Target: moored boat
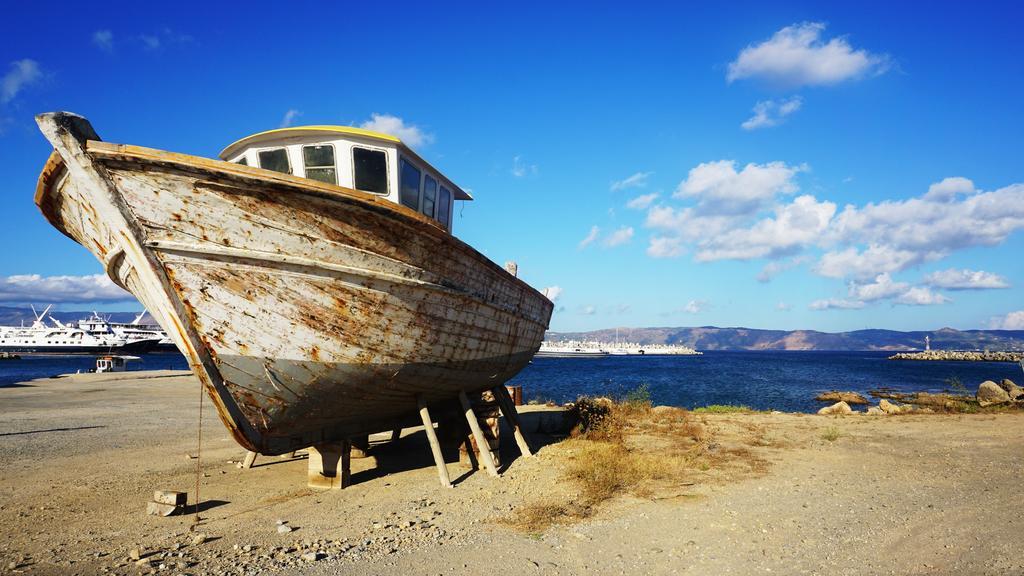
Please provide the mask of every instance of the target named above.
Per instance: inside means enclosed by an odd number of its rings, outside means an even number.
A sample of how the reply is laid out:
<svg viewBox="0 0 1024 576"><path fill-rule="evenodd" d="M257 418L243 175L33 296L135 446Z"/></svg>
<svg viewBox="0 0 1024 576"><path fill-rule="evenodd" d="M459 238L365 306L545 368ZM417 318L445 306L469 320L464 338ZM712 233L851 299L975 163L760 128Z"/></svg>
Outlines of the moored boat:
<svg viewBox="0 0 1024 576"><path fill-rule="evenodd" d="M46 218L58 229L90 250L103 264L110 278L141 301L188 359L238 443L251 450L269 455L391 428L417 412L417 402L440 402L499 386L527 364L540 345L554 305L545 296L450 234L454 200L472 198L395 137L348 127L309 127L270 131L238 141L223 152L221 161L101 141L85 119L67 112L39 115L38 124L55 149L40 176L35 201Z"/></svg>
<svg viewBox="0 0 1024 576"><path fill-rule="evenodd" d="M76 326L64 324L52 317L47 321L48 306L42 313L38 314L30 326L0 326L0 352L12 355L21 354L44 355L67 355L111 353L143 353L151 351L158 343L158 338L143 338L130 341L113 333L94 333Z"/></svg>

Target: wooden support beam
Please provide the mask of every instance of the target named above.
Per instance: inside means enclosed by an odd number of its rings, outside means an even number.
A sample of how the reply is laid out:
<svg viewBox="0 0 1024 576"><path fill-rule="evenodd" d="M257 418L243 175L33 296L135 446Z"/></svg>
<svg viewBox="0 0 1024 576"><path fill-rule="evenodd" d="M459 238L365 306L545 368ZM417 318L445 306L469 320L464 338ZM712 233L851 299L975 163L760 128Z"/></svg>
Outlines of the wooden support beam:
<svg viewBox="0 0 1024 576"><path fill-rule="evenodd" d="M253 451L247 451L243 461L240 467L243 469L250 469L254 465L257 455L257 453Z"/></svg>
<svg viewBox="0 0 1024 576"><path fill-rule="evenodd" d="M417 397L420 415L424 428L433 456L437 470L440 483L444 487L451 488L452 486L437 436L427 407L421 395Z"/></svg>
<svg viewBox="0 0 1024 576"><path fill-rule="evenodd" d="M394 442L400 439L402 431L402 428L396 428L391 431L391 433L390 442Z"/></svg>
<svg viewBox="0 0 1024 576"><path fill-rule="evenodd" d="M489 448L489 444L480 426L471 404L467 396L464 391L460 391L459 396L466 418L477 444L479 448L480 457L483 461L490 475L496 477L499 475L492 455Z"/></svg>
<svg viewBox="0 0 1024 576"><path fill-rule="evenodd" d="M312 488L327 489L341 489L347 487L351 484L350 453L352 444L347 440L343 441L317 445L309 448L308 467L308 486Z"/></svg>
<svg viewBox="0 0 1024 576"><path fill-rule="evenodd" d="M351 438L351 458L365 458L369 457L369 435L361 435Z"/></svg>
<svg viewBox="0 0 1024 576"><path fill-rule="evenodd" d="M498 403L500 409L513 431L514 437L519 448L523 456L532 457L533 454L523 431L515 405L506 387L503 384L495 387L492 391Z"/></svg>

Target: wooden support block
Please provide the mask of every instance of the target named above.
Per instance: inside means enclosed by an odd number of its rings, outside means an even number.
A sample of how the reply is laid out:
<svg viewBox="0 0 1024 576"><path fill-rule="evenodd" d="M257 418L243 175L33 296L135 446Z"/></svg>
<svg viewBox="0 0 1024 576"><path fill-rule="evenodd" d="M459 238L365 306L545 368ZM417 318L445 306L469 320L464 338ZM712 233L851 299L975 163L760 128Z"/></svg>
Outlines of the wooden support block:
<svg viewBox="0 0 1024 576"><path fill-rule="evenodd" d="M509 385L504 387L512 401L514 406L519 406L523 405L523 391L521 385Z"/></svg>
<svg viewBox="0 0 1024 576"><path fill-rule="evenodd" d="M187 493L167 490L158 490L154 492L153 502L175 506L184 506L187 502Z"/></svg>
<svg viewBox="0 0 1024 576"><path fill-rule="evenodd" d="M251 451L247 451L243 461L240 466L240 468L245 469L250 469L255 462L258 453Z"/></svg>
<svg viewBox="0 0 1024 576"><path fill-rule="evenodd" d="M485 448L490 452L496 466L501 466L500 447L499 420L497 411L492 415L484 416L480 415L479 411L474 405L474 411L477 415L477 419L486 440ZM460 450L460 463L468 464L472 468L479 468L479 455L480 447L471 431L467 432L461 439Z"/></svg>
<svg viewBox="0 0 1024 576"><path fill-rule="evenodd" d="M440 482L442 486L448 488L452 487L438 439L427 407L422 397L418 395L417 400L419 411L426 435L430 446Z"/></svg>
<svg viewBox="0 0 1024 576"><path fill-rule="evenodd" d="M369 457L369 435L363 435L351 438L351 457L360 459Z"/></svg>
<svg viewBox="0 0 1024 576"><path fill-rule="evenodd" d="M523 431L521 423L514 402L505 386L502 385L494 388L494 393L502 412L513 431L514 437L521 452L525 456L529 457L533 454Z"/></svg>
<svg viewBox="0 0 1024 576"><path fill-rule="evenodd" d="M490 450L485 448L490 446L482 430L468 398L464 391L460 391L459 395L459 399L465 414L466 419L478 447L480 447L479 454L488 472L491 476L498 477L498 473L496 464Z"/></svg>
<svg viewBox="0 0 1024 576"><path fill-rule="evenodd" d="M184 509L184 507L175 505L157 502L147 502L147 514L156 516L167 517L180 512Z"/></svg>
<svg viewBox="0 0 1024 576"><path fill-rule="evenodd" d="M351 484L350 456L351 448L350 441L337 442L317 445L309 448L308 469L307 479L309 488L326 489L341 489L347 487Z"/></svg>

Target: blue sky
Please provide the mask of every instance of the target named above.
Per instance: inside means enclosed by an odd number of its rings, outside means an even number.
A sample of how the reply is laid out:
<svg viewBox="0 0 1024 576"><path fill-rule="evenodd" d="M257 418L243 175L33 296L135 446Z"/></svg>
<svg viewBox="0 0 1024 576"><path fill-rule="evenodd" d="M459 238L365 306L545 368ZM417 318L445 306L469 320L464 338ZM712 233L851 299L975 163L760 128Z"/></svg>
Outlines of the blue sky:
<svg viewBox="0 0 1024 576"><path fill-rule="evenodd" d="M86 115L104 139L212 157L238 137L287 123L367 125L395 132L477 198L456 208L455 234L499 263L515 259L525 280L558 296L551 329L564 331L619 326L736 326L832 330L1024 327L1024 147L1024 42L1017 31L1022 9L1011 3L901 5L794 3L670 6L636 3L560 5L339 5L178 5L172 10L115 2L84 7L48 5L45 16L25 2L6 7L0 47L0 188L4 209L0 214L0 304L57 302L66 308L136 309L111 289L94 257L47 225L31 202L35 180L49 150L31 115L60 108Z"/></svg>

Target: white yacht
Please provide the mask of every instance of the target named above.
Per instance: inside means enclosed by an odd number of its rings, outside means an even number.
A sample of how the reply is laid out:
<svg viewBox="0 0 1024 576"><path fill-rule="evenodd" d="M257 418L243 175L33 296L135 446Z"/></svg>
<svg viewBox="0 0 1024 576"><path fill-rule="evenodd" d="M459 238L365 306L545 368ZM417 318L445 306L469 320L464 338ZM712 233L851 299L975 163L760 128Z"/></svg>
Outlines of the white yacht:
<svg viewBox="0 0 1024 576"><path fill-rule="evenodd" d="M156 352L165 351L177 351L177 347L160 326L153 324L143 324L142 321L146 314L144 309L132 322L128 323L111 322L106 318L94 311L90 318L78 321L75 326L92 334L112 334L131 343L139 341L156 341L151 350Z"/></svg>
<svg viewBox="0 0 1024 576"><path fill-rule="evenodd" d="M533 357L538 358L548 357L555 358L580 358L587 357L591 358L608 356L608 352L600 347L590 345L593 343L583 342L555 342L543 341L538 351Z"/></svg>
<svg viewBox="0 0 1024 576"><path fill-rule="evenodd" d="M0 327L0 352L30 354L51 354L55 355L76 354L103 354L125 352L145 352L154 347L157 340L139 340L131 342L113 332L93 333L79 327L66 325L50 317L51 325L47 324L46 320L50 307L46 307L42 314L38 314L30 326L8 327Z"/></svg>

